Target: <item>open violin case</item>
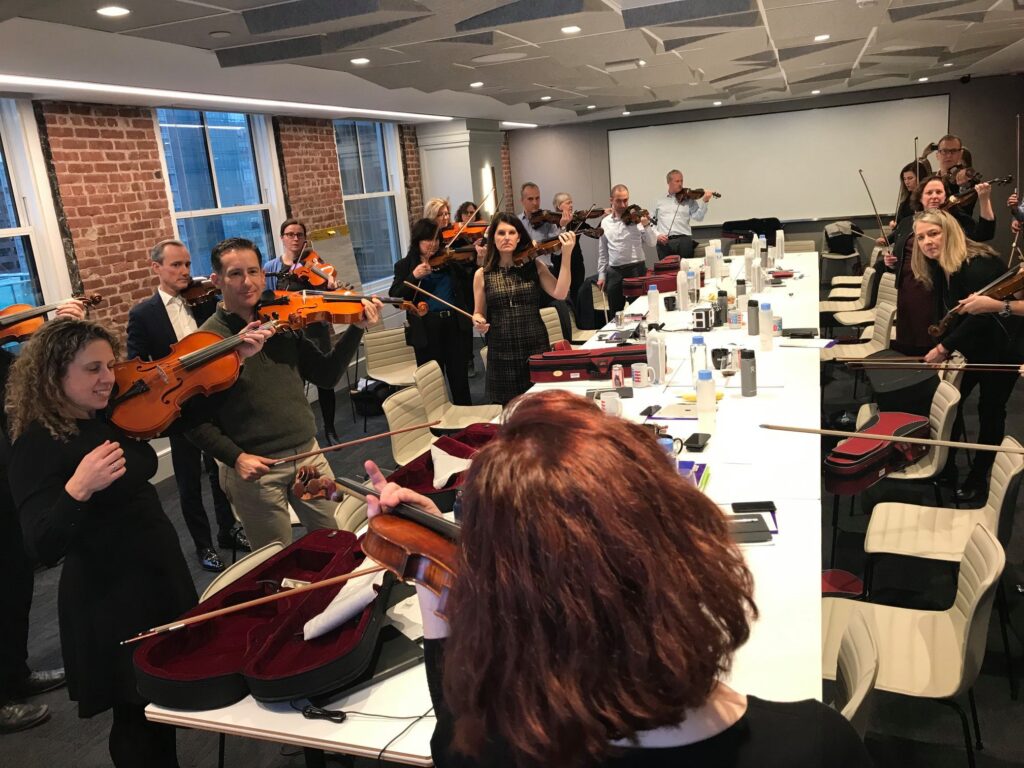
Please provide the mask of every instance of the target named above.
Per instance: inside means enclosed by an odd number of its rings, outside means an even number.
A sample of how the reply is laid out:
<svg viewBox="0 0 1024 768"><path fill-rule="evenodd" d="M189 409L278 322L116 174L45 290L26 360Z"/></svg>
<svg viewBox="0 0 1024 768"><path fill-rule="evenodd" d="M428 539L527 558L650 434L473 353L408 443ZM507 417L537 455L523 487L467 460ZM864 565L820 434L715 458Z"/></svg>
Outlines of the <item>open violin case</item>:
<svg viewBox="0 0 1024 768"><path fill-rule="evenodd" d="M529 359L530 382L537 383L610 379L612 365L622 364L626 378L632 375L631 368L633 364L647 364L646 347L641 345L564 351L558 350L531 355Z"/></svg>
<svg viewBox="0 0 1024 768"><path fill-rule="evenodd" d="M927 445L907 444L858 436L841 440L824 459L826 487L830 492L844 494L853 493L864 488L866 479L871 484L893 472L921 458L927 450ZM928 438L930 434L929 420L921 415L898 412L884 412L876 415L860 429L860 433L919 438Z"/></svg>
<svg viewBox="0 0 1024 768"><path fill-rule="evenodd" d="M672 292L676 291L676 276L680 269L680 257L676 255L669 255L655 263L652 269L648 269L647 273L642 277L623 278L623 295L628 298L635 298L646 294L650 285L655 284L661 293Z"/></svg>
<svg viewBox="0 0 1024 768"><path fill-rule="evenodd" d="M133 657L139 693L150 702L170 708L189 710L217 709L236 702L250 694L260 701L282 701L339 691L365 673L373 659L394 579L387 573L376 599L357 617L311 641L303 640L303 625L323 610L345 585L310 591L140 641ZM312 583L353 571L365 560L355 535L346 531L316 530L303 537L187 612L182 618L233 605L278 591L284 578Z"/></svg>

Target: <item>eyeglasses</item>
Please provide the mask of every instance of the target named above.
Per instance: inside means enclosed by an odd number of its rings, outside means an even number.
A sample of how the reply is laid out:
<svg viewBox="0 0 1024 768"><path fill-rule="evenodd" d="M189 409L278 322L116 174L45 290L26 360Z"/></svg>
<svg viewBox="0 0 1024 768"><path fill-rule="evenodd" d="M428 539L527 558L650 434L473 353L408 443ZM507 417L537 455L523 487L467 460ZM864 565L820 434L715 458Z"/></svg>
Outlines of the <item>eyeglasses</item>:
<svg viewBox="0 0 1024 768"><path fill-rule="evenodd" d="M299 232L286 232L281 236L284 238L300 238L305 237L305 233Z"/></svg>
<svg viewBox="0 0 1024 768"><path fill-rule="evenodd" d="M937 153L947 155L959 153L963 151L962 147L959 148L952 148L954 149L946 148L945 149L941 148L937 149Z"/></svg>

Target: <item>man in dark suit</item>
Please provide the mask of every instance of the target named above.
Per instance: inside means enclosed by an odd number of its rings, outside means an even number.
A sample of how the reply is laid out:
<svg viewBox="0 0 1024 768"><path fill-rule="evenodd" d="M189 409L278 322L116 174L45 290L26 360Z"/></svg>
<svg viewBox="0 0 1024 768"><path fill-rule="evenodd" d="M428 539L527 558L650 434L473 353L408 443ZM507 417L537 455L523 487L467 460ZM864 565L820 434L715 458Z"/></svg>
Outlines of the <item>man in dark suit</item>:
<svg viewBox="0 0 1024 768"><path fill-rule="evenodd" d="M127 354L129 359L136 357L146 360L158 359L169 354L171 345L195 331L215 310L215 301L209 301L192 309L180 295L190 284L191 256L182 241L164 239L151 249L152 268L159 281L158 289L153 296L135 305L129 312ZM202 567L207 571L218 572L225 568L213 545L210 524L202 501L201 478L204 463L209 477L218 527L217 543L222 547L249 550L243 529L236 524L230 505L219 484L216 463L182 434L174 433L168 434L172 452L172 461L183 517L191 535Z"/></svg>

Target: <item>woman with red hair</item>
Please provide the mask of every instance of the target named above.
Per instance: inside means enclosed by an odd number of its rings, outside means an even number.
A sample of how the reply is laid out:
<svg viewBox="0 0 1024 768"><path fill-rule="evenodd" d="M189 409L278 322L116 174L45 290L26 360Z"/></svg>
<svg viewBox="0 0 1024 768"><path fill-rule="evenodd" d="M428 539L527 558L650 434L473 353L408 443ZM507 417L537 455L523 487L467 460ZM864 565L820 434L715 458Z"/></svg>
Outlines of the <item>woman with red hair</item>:
<svg viewBox="0 0 1024 768"><path fill-rule="evenodd" d="M512 404L495 439L475 455L463 489L457 577L441 619L434 594L420 587L427 673L437 721L431 749L437 766L715 766L862 766L871 764L855 731L839 714L816 701L773 703L737 692L721 682L756 616L751 575L718 507L678 474L652 435L640 426L604 415L589 401L559 390L521 397ZM381 496L370 501L370 517L403 501L438 514L430 499L385 481L376 465L365 465Z"/></svg>

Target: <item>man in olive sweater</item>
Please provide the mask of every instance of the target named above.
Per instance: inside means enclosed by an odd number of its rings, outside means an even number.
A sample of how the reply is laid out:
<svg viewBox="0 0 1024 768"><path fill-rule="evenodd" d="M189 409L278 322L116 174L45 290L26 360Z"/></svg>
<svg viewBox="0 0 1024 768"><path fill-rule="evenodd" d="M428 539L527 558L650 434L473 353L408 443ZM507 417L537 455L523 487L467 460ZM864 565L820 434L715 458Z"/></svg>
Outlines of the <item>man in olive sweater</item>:
<svg viewBox="0 0 1024 768"><path fill-rule="evenodd" d="M379 302L364 301L365 320L348 329L326 355L300 332L280 331L267 340L261 352L247 359L235 384L223 392L199 401L189 414L188 438L220 462L220 483L255 550L273 541L292 542L288 507L289 501L307 530L336 527L333 513L337 503L326 500L302 500L291 494L298 463L293 462L277 467L271 466L277 458L316 449L314 417L305 396L304 379L317 386L333 388L356 353L364 328L379 321ZM212 251L213 281L222 292L223 302L201 328L225 337L235 334L256 319L256 308L266 284L257 249L251 241L232 237L219 243ZM317 466L326 476L333 476L329 465L322 455L300 462Z"/></svg>

